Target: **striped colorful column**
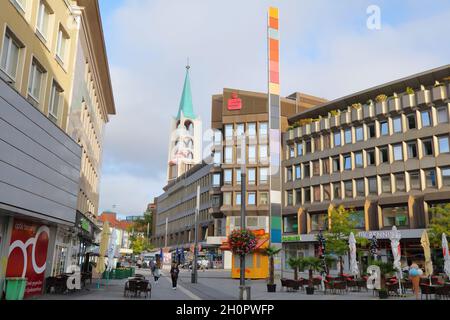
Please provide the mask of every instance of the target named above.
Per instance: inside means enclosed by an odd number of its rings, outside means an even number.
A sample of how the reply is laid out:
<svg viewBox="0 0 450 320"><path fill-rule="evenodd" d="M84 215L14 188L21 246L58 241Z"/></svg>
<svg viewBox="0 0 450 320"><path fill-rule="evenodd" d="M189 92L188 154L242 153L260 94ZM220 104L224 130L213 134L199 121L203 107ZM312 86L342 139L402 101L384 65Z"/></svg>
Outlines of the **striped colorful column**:
<svg viewBox="0 0 450 320"><path fill-rule="evenodd" d="M272 245L281 245L281 178L280 163L281 159L280 154L281 147L280 114L280 93L279 70L279 13L278 8L270 7L268 14L268 93L269 115L270 141L270 218L270 241Z"/></svg>

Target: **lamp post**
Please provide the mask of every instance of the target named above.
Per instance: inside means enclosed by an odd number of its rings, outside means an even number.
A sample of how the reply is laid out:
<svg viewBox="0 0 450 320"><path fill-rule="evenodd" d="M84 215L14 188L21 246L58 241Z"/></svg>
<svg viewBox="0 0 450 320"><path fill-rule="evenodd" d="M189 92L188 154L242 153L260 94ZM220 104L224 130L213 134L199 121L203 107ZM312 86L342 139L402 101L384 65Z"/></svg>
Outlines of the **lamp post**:
<svg viewBox="0 0 450 320"><path fill-rule="evenodd" d="M246 143L245 132L241 137L241 209L240 213L241 223L241 231L246 230L246 217L245 213L246 207ZM240 254L240 275L239 300L250 300L250 287L245 286L245 254Z"/></svg>
<svg viewBox="0 0 450 320"><path fill-rule="evenodd" d="M197 267L198 246L198 216L200 208L200 185L198 185L197 188L196 211L195 209L195 225L194 246L194 253L192 269L191 278L191 283L197 283L198 278Z"/></svg>

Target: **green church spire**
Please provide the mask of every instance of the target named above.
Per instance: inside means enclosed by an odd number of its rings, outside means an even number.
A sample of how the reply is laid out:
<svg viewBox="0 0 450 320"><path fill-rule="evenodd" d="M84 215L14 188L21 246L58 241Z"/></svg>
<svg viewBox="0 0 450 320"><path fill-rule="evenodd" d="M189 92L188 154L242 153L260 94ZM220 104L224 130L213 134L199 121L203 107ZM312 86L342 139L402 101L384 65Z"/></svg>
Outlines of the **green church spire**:
<svg viewBox="0 0 450 320"><path fill-rule="evenodd" d="M186 73L184 85L178 113L177 115L177 119L178 121L181 117L181 113L183 113L184 117L194 119L196 118L193 108L192 97L190 82L189 73L190 65L189 67L189 63L186 67Z"/></svg>

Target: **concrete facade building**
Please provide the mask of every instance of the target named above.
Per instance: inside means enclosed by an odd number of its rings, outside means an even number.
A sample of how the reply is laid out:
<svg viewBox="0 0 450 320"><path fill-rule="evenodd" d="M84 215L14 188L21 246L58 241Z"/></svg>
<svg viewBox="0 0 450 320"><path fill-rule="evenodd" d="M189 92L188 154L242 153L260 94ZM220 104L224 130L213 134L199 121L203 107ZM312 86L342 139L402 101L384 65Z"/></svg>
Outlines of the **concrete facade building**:
<svg viewBox="0 0 450 320"><path fill-rule="evenodd" d="M337 99L307 110L289 118L290 125L297 124L284 134L283 189L283 217L284 263L291 256L314 255L316 248L315 238L318 231L328 228L327 221L330 207L342 206L355 209L355 217L361 236L369 238L375 235L381 243L381 252L385 259L389 258L388 231L395 225L401 232L402 255L409 263L421 253L420 235L430 222L430 207L450 202L449 89L450 65L442 67L388 83Z"/></svg>

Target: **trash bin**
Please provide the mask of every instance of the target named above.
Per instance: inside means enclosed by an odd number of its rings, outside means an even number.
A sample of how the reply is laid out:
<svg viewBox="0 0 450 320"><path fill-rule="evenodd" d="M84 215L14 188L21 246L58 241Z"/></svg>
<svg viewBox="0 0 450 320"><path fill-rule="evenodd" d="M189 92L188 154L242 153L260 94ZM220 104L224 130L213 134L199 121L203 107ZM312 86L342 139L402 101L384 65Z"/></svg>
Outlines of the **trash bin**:
<svg viewBox="0 0 450 320"><path fill-rule="evenodd" d="M26 278L6 278L6 297L5 295L6 300L23 300L24 295L26 286L27 280Z"/></svg>

